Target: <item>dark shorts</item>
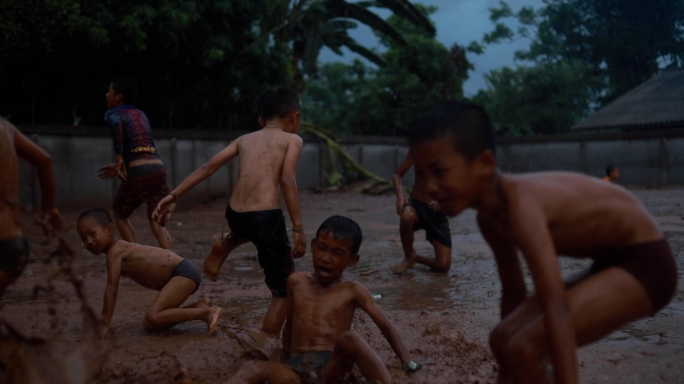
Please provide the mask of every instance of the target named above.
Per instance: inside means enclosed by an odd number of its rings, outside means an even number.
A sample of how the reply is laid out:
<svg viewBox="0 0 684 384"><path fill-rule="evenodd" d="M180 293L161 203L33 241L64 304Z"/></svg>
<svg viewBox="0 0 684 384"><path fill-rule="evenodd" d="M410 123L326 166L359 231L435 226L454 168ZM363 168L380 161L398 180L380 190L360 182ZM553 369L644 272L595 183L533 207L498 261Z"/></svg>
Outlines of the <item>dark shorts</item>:
<svg viewBox="0 0 684 384"><path fill-rule="evenodd" d="M29 251L28 241L26 237L22 237L16 239L0 241L0 269L4 272L14 281L20 276L28 261Z"/></svg>
<svg viewBox="0 0 684 384"><path fill-rule="evenodd" d="M308 352L291 357L286 363L288 365L296 372L301 375L307 375L313 372L319 377L321 370L330 359L333 351L321 351L319 352Z"/></svg>
<svg viewBox="0 0 684 384"><path fill-rule="evenodd" d="M423 228L426 232L426 239L431 242L436 241L450 248L452 247L451 235L447 216L441 211L432 211L427 203L410 197L409 203L405 203L403 208L410 206L414 208L419 219L419 223L414 224L413 230L416 231Z"/></svg>
<svg viewBox="0 0 684 384"><path fill-rule="evenodd" d="M201 281L201 276L199 272L192 263L187 260L183 260L176 266L172 274L172 277L179 276L187 278L195 282L196 286L195 290L193 291L193 295L197 291L200 285Z"/></svg>
<svg viewBox="0 0 684 384"><path fill-rule="evenodd" d="M277 297L287 297L287 279L294 270L294 262L290 254L291 246L286 230L285 220L281 209L244 212L235 212L228 205L225 216L231 229L231 235L237 240L248 240L256 245L258 252L258 261L265 274L265 283Z"/></svg>
<svg viewBox="0 0 684 384"><path fill-rule="evenodd" d="M127 170L127 179L122 181L114 201L113 210L118 217L124 219L128 218L134 211L144 203L147 204L147 216L150 220L153 212L159 202L171 192L167 184L167 174L164 168L163 164L153 163L132 167Z"/></svg>
<svg viewBox="0 0 684 384"><path fill-rule="evenodd" d="M676 290L678 278L678 271L676 262L666 239L629 246L619 250L613 251L608 254L595 257L590 271L594 273L613 266L623 269L635 277L645 289L652 303L654 310L654 314L661 310L672 298Z"/></svg>

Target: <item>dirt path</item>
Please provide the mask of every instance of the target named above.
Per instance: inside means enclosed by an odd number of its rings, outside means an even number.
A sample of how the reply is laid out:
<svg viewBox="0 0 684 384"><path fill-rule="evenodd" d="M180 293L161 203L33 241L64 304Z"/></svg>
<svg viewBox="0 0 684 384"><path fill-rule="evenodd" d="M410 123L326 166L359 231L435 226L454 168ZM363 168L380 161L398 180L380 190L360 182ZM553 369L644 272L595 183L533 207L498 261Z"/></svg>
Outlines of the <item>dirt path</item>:
<svg viewBox="0 0 684 384"><path fill-rule="evenodd" d="M319 223L332 214L342 214L358 221L364 231L360 263L346 273L347 278L363 282L373 294L381 295L377 301L397 327L415 359L424 363L424 369L412 375L404 374L397 359L375 325L365 315L358 315L355 325L387 363L397 383L495 383L496 367L486 342L488 333L498 320L499 284L492 255L477 230L473 212L469 211L450 221L454 250L452 269L448 274L436 274L419 267L399 276L392 275L390 268L402 258L393 196L371 196L347 193L304 193L301 197L306 237L311 240ZM197 383L220 383L236 371L242 361L243 348L231 335L247 328L259 328L269 299L253 246L245 245L234 252L224 266L217 282L204 281L195 297L209 297L225 310L220 320L221 330L217 337L208 337L203 322L183 324L163 333L145 333L141 326L143 315L155 294L126 279L122 279L110 338L102 343L110 352L97 378L96 383L167 383L180 366L187 367ZM654 215L665 232L678 259L680 282L675 300L654 318L644 319L579 352L581 383L680 383L684 374L684 289L683 278L684 250L684 190L634 191ZM45 279L56 271L56 265L32 262L16 286L10 287L3 303L2 316L25 335L51 339L55 350L68 351L81 336L80 305L69 282L57 280L52 292L34 295L34 287L44 285ZM213 241L220 236L226 200L219 200L186 208L175 215L170 227L176 252L200 268ZM73 226L79 212L69 211L64 214L71 227L65 236L77 252L75 271L83 279L89 302L99 314L106 277L104 255L92 256L81 248ZM132 220L142 244L156 245L141 211ZM33 260L40 259L39 231L29 223ZM562 260L564 275L580 269L588 264L572 260ZM416 248L419 253L431 254L431 248L418 231ZM311 270L311 257L307 255L295 263L298 270ZM359 274L369 270L377 271L368 275Z"/></svg>

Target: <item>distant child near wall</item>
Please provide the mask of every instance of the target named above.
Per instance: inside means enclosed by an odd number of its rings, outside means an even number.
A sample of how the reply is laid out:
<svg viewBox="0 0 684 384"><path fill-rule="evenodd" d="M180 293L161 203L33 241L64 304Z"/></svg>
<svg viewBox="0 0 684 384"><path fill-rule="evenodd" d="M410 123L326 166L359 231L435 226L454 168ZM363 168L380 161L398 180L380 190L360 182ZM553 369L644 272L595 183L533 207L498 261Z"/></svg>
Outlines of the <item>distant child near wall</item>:
<svg viewBox="0 0 684 384"><path fill-rule="evenodd" d="M285 321L287 289L287 278L294 270L294 259L303 256L306 251L306 240L304 236L295 177L298 158L304 141L297 135L300 123L301 107L296 93L286 88L278 88L266 92L260 99L261 113L259 120L262 129L238 138L190 175L160 202L153 215L161 223L166 223L175 209L177 200L190 189L211 175L230 160L239 156L239 174L225 216L232 231L227 237L216 242L204 265L205 274L215 281L223 263L231 251L241 244L252 241L258 249L258 259L266 277L265 281L272 294L272 300L264 319L262 330L270 335L278 335ZM280 204L281 191L290 215L295 248L290 245Z"/></svg>
<svg viewBox="0 0 684 384"><path fill-rule="evenodd" d="M672 299L677 283L677 266L667 241L642 204L626 190L613 184L579 174L559 172L532 173L516 175L500 173L496 165L493 130L486 113L478 106L464 102L445 102L419 118L413 124L410 140L410 151L415 162L418 183L442 208L448 216L457 215L467 207L478 210L477 221L482 234L494 253L502 286L501 321L490 334L490 345L499 364L499 383L578 383L576 347L596 341L638 319L654 315ZM560 272L557 255L593 259L593 265L588 270L563 282ZM535 294L528 298L518 253L522 251L535 287Z"/></svg>
<svg viewBox="0 0 684 384"><path fill-rule="evenodd" d="M147 204L147 215L151 229L161 248L172 249L172 239L164 226L151 219L151 215L158 202L170 192L167 183L167 175L152 138L149 120L144 112L130 105L134 102L137 95L137 86L134 80L126 77L116 77L111 82L106 97L108 109L105 113L105 120L110 130L114 145L116 162L99 169L99 177L108 180L115 176L121 178L121 184L114 200L113 209L115 222L121 236L126 242L137 243L136 235L128 219L131 214L144 203Z"/></svg>
<svg viewBox="0 0 684 384"><path fill-rule="evenodd" d="M198 290L201 280L201 276L195 267L188 261L169 250L137 244L115 239L114 235L115 231L113 222L108 212L102 209L94 209L81 214L77 222L77 229L84 247L95 256L105 252L108 278L104 298L102 313L104 321L101 337L105 337L109 330L117 298L119 280L122 275L130 278L142 286L159 292L146 314L143 323L145 330L165 329L178 323L194 320L202 320L207 324L210 336L217 333L217 323L221 313L221 308L212 305L209 299L203 297L200 301L185 307L180 307L190 295Z"/></svg>
<svg viewBox="0 0 684 384"><path fill-rule="evenodd" d="M612 182L616 182L619 177L619 170L617 166L613 165L608 165L606 168L606 176L602 179L605 181Z"/></svg>
<svg viewBox="0 0 684 384"><path fill-rule="evenodd" d="M451 266L452 248L451 236L448 219L443 213L439 204L418 188L414 187L409 198L405 196L402 184L402 178L413 164L413 158L408 154L393 177L394 188L397 198L396 206L397 212L400 217L400 234L404 255L404 260L392 269L395 274L400 274L413 267L417 263L426 265L436 272L448 272ZM425 229L427 240L432 244L435 254L434 259L419 255L414 248L414 232L420 229Z"/></svg>
<svg viewBox="0 0 684 384"><path fill-rule="evenodd" d="M283 346L292 355L286 363L259 361L251 361L244 364L227 383L262 383L267 382L272 384L310 382L324 383L335 382L346 375L356 364L364 376L372 383L391 383L392 379L387 368L377 354L356 331L351 330L355 309L360 308L365 311L380 329L406 370L412 372L421 368L420 364L411 360L408 351L399 334L362 284L344 279L343 273L346 268L355 265L359 259L358 251L362 240L362 232L357 223L346 217L332 216L320 225L315 238L311 241L314 269L313 273L295 272L288 279L288 307L287 320L283 335ZM187 371L182 371L176 379L181 383L190 383Z"/></svg>
<svg viewBox="0 0 684 384"><path fill-rule="evenodd" d="M11 123L0 117L0 290L0 302L8 285L16 280L24 269L28 260L29 252L28 241L25 235L21 219L19 200L19 190L20 186L18 158L22 158L37 168L41 192L42 206L41 212L43 217L39 220L45 223L45 233L62 230L64 225L60 212L55 208L56 200L56 188L53 164L50 155L16 129Z"/></svg>

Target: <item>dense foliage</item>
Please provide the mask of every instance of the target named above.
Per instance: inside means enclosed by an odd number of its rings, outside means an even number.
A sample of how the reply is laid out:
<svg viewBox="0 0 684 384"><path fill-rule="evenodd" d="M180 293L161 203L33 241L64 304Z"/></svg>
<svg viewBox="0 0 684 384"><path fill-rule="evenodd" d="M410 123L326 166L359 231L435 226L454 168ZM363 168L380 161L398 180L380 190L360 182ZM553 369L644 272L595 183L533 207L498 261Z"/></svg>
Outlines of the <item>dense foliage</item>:
<svg viewBox="0 0 684 384"><path fill-rule="evenodd" d="M0 112L18 124L68 124L78 121L87 125L99 125L105 108L105 94L111 78L118 75L133 76L139 83L139 98L135 104L144 110L155 127L246 129L254 127L256 99L265 89L280 85L289 85L300 90L305 89L304 77L317 72L316 58L323 45L338 51L344 45L370 59L378 57L348 37L347 30L356 26L355 20L375 28L389 40L406 46L406 42L398 31L367 9L373 6L387 8L429 34L435 35L433 25L407 0L379 0L353 4L342 0L127 0L111 1L89 0L5 0L0 3Z"/></svg>
<svg viewBox="0 0 684 384"><path fill-rule="evenodd" d="M516 53L516 57L522 65L493 71L486 76L488 88L477 95L476 99L490 110L495 124L506 133L520 134L561 132L567 130L593 109L603 106L647 80L662 68L681 65L684 60L684 0L655 0L646 2L639 0L544 0L544 6L537 10L525 6L515 13L506 2L501 1L498 8L491 9L491 18L494 23L494 30L485 36L483 43L488 44L525 38L531 39L530 48ZM515 20L519 26L515 33L506 21ZM470 48L474 51L481 50L483 45L473 44Z"/></svg>

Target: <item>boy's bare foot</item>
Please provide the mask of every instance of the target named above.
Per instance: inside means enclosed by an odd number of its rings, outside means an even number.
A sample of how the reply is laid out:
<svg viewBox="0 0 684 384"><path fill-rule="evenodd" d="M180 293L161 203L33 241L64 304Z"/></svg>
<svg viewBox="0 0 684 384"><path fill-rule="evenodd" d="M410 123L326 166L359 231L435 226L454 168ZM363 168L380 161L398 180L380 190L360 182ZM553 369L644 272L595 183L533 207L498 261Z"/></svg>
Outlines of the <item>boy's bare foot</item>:
<svg viewBox="0 0 684 384"><path fill-rule="evenodd" d="M207 278L213 281L216 281L222 265L225 261L231 249L228 248L227 243L228 238L222 238L215 241L209 254L204 264L204 272Z"/></svg>
<svg viewBox="0 0 684 384"><path fill-rule="evenodd" d="M181 368L178 373L174 376L173 380L174 380L172 384L192 384L192 380L186 368Z"/></svg>
<svg viewBox="0 0 684 384"><path fill-rule="evenodd" d="M219 319L222 312L222 309L219 307L211 307L210 310L210 314L207 323L209 330L209 334L212 336L216 335L218 330L218 319Z"/></svg>
<svg viewBox="0 0 684 384"><path fill-rule="evenodd" d="M392 268L392 272L395 274L400 274L404 273L407 269L410 269L414 267L415 263L412 259L404 259L401 263L397 265Z"/></svg>

